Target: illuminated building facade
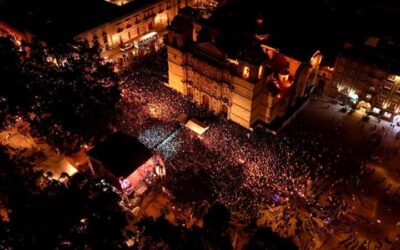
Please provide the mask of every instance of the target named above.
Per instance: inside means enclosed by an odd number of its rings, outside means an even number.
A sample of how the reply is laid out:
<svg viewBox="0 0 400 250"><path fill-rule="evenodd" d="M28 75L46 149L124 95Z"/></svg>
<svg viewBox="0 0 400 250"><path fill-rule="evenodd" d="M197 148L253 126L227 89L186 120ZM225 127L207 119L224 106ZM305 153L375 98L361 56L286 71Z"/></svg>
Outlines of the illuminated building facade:
<svg viewBox="0 0 400 250"><path fill-rule="evenodd" d="M207 108L246 128L250 129L260 123L266 125L270 124L279 119L284 119L288 109L294 109L301 98L305 99L315 86L316 76L322 57L321 53L315 50L305 55L303 60L291 53L286 54L284 49L272 45L269 38L274 35L269 33L262 17L253 22L251 18L246 19L232 13L227 5L215 11L213 15L207 20L203 19L193 20L193 15L189 9L185 9L172 21L167 38L169 77L169 87L188 97L194 102ZM234 20L243 22L237 25ZM236 27L232 31L228 27ZM244 27L243 31L238 27ZM228 19L228 23L223 22Z"/></svg>
<svg viewBox="0 0 400 250"><path fill-rule="evenodd" d="M158 46L158 42L162 42L162 36L166 31L168 23L177 15L179 9L190 5L190 1L186 0L162 0L160 1L153 1L149 4L143 4L143 6L134 10L113 20L100 25L85 31L75 36L75 38L87 41L91 45L98 43L104 51L117 48L126 43L134 43L134 48L132 51L135 55L139 50L141 48L145 49L145 45ZM113 1L118 5L123 5L120 7L125 7L135 3L135 1Z"/></svg>
<svg viewBox="0 0 400 250"><path fill-rule="evenodd" d="M370 37L362 44L353 45L351 44L346 44L344 50L337 56L334 73L331 81L325 87L324 91L328 96L348 102L352 102L356 107L365 112L389 121L393 121L400 112L400 61L398 55L400 55L400 44L393 40Z"/></svg>
<svg viewBox="0 0 400 250"><path fill-rule="evenodd" d="M191 0L147 0L119 1L91 0L82 1L78 0L46 2L35 1L29 6L22 0L17 0L8 2L0 8L0 34L10 34L20 40L39 40L47 42L67 42L74 39L86 40L90 45L99 44L104 56L126 52L138 53L140 48L157 47L162 38L168 24L178 12L180 8L191 5ZM120 46L126 43L131 43L135 46L130 47L124 51L120 50Z"/></svg>

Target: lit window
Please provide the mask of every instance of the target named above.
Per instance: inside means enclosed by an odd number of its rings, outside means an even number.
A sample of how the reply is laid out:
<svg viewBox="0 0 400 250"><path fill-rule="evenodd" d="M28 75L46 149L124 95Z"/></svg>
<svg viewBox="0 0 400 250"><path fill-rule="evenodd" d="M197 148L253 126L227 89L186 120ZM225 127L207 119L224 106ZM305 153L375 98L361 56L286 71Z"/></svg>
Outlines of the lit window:
<svg viewBox="0 0 400 250"><path fill-rule="evenodd" d="M263 74L263 67L261 64L258 71L258 78L261 79Z"/></svg>
<svg viewBox="0 0 400 250"><path fill-rule="evenodd" d="M367 94L366 97L366 99L371 99L372 97L372 95L371 94Z"/></svg>
<svg viewBox="0 0 400 250"><path fill-rule="evenodd" d="M248 79L250 74L250 70L249 67L245 66L243 69L243 78Z"/></svg>
<svg viewBox="0 0 400 250"><path fill-rule="evenodd" d="M384 87L384 88L389 89L391 89L393 85L393 83L391 82L385 82Z"/></svg>

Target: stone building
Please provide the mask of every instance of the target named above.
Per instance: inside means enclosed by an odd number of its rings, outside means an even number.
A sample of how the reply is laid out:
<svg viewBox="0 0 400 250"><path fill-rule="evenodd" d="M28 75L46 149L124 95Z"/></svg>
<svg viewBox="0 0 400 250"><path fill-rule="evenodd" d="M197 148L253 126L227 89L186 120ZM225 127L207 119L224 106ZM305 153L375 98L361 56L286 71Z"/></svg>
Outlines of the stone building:
<svg viewBox="0 0 400 250"><path fill-rule="evenodd" d="M153 46L162 41L162 35L167 31L167 26L170 22L177 14L179 9L190 5L190 0L160 0L158 1L148 1L147 3L142 0L140 5L137 1L122 1L126 4L117 4L122 2L120 1L116 1L118 8L124 8L128 9L125 13L112 20L86 30L76 35L75 38L88 41L92 45L97 42L105 51L118 48L125 43L134 43L135 47L132 53L137 53L141 46L149 45L149 44ZM137 8L133 8L134 4Z"/></svg>
<svg viewBox="0 0 400 250"><path fill-rule="evenodd" d="M271 130L277 130L286 123L301 105L302 101L308 96L315 86L316 76L322 56L314 47L314 51L305 49L301 52L285 46L279 47L275 43L280 39L272 39L274 35L270 33L263 17L254 18L254 13L244 13L236 7L229 4L221 8L217 9L209 19L195 19L192 10L187 8L174 18L170 26L166 42L168 50L169 81L168 86L193 100L197 104L205 106L209 109L246 128L252 129L256 124L272 125Z"/></svg>
<svg viewBox="0 0 400 250"><path fill-rule="evenodd" d="M400 43L390 38L384 38L370 37L362 43L356 42L352 44L347 43L341 52L337 57L334 69L334 73L331 81L325 86L324 91L326 95L343 101L347 103L351 103L361 111L390 121L397 120L400 109Z"/></svg>
<svg viewBox="0 0 400 250"><path fill-rule="evenodd" d="M125 52L138 53L140 49L157 46L165 32L168 24L177 14L180 8L191 5L191 0L145 0L123 1L87 0L83 1L77 0L63 1L33 0L28 4L21 0L14 0L7 2L0 6L0 34L10 34L20 40L25 40L29 41L38 39L50 43L68 42L73 39L83 40L92 45L96 43L100 45L104 56L111 57L116 54L121 53L120 46L127 43L135 44Z"/></svg>

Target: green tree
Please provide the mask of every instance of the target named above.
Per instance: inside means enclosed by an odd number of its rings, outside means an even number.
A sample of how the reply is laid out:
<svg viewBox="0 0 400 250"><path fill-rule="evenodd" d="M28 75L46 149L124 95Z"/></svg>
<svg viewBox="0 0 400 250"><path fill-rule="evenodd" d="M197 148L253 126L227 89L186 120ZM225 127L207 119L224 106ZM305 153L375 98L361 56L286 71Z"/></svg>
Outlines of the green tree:
<svg viewBox="0 0 400 250"><path fill-rule="evenodd" d="M2 81L0 88L0 106L2 114L19 115L31 123L35 136L44 137L48 143L66 153L71 153L77 151L82 143L94 143L110 132L113 123L118 112L116 106L120 97L119 83L121 78L113 71L114 66L104 61L100 56L98 47L90 47L82 42L74 42L51 47L39 42L33 44L18 46L9 39L0 38L0 74Z"/></svg>
<svg viewBox="0 0 400 250"><path fill-rule="evenodd" d="M37 171L25 159L10 158L0 150L0 209L7 211L8 219L1 220L0 229L0 249L127 249L123 232L127 222L126 214L121 209L118 203L120 198L114 191L112 186L96 178L77 174L69 178L64 178L65 182L58 181L41 172Z"/></svg>
<svg viewBox="0 0 400 250"><path fill-rule="evenodd" d="M151 217L143 217L137 224L138 230L137 249L171 249L184 250L188 249L195 250L200 250L207 249L202 230L196 227L189 229L184 226L179 225L175 225L166 220L164 216L162 216L155 219Z"/></svg>
<svg viewBox="0 0 400 250"><path fill-rule="evenodd" d="M297 249L297 246L289 239L284 238L280 237L277 233L273 232L270 228L259 228L255 233L248 243L245 247L246 250L293 250Z"/></svg>
<svg viewBox="0 0 400 250"><path fill-rule="evenodd" d="M230 237L227 231L231 217L230 211L223 205L219 203L217 203L212 206L208 210L203 219L204 230L205 232L205 236L208 241L213 248L214 249L232 249L232 245Z"/></svg>

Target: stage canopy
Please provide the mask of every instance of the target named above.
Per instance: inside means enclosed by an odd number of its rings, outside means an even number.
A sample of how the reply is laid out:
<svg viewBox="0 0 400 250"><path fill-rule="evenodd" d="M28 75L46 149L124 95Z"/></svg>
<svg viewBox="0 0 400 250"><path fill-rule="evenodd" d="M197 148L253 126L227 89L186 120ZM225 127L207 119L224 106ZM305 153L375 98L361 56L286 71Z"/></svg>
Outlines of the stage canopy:
<svg viewBox="0 0 400 250"><path fill-rule="evenodd" d="M108 137L87 153L89 157L98 161L112 174L117 177L127 177L138 168L149 160L153 155L150 149L149 149L134 137L121 132L116 132Z"/></svg>

